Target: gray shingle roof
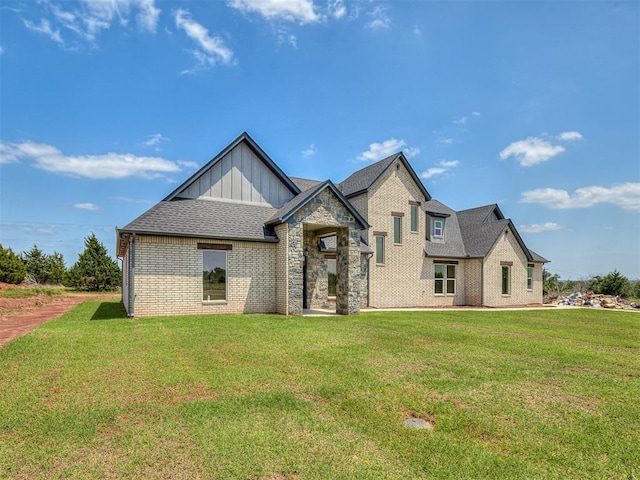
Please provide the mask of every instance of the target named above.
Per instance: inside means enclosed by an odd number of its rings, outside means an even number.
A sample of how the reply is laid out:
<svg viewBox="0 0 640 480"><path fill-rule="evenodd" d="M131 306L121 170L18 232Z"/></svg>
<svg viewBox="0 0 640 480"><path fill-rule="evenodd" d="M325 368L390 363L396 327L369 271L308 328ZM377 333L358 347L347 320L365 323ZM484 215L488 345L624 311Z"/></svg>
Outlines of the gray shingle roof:
<svg viewBox="0 0 640 480"><path fill-rule="evenodd" d="M466 256L466 251L464 242L461 234L457 216L455 211L438 201L433 199L423 203L423 209L427 212L431 212L444 215L448 215L445 220L445 242L441 243L428 240L425 241L425 252L427 256L435 257L454 258L461 258Z"/></svg>
<svg viewBox="0 0 640 480"><path fill-rule="evenodd" d="M124 233L155 234L164 235L260 241L278 241L275 233L264 226L266 220L272 216L275 211L273 207L209 200L176 199L169 201L162 201L119 230Z"/></svg>
<svg viewBox="0 0 640 480"><path fill-rule="evenodd" d="M397 158L402 162L427 201L431 199L431 196L426 189L408 161L402 152L399 152L355 172L337 186L346 198L349 198L358 195L367 191L376 181L390 166Z"/></svg>
<svg viewBox="0 0 640 480"><path fill-rule="evenodd" d="M532 261L538 263L549 263L550 261L533 251L529 249L529 251L532 257Z"/></svg>
<svg viewBox="0 0 640 480"><path fill-rule="evenodd" d="M401 153L396 153L364 168L353 173L338 185L343 194L347 197L366 191L400 154Z"/></svg>
<svg viewBox="0 0 640 480"><path fill-rule="evenodd" d="M345 207L359 224L361 229L368 228L369 224L358 212L331 181L327 180L302 192L279 208L271 218L266 221L267 226L281 223L285 221L298 210L304 206L309 200L325 189L328 188L338 197Z"/></svg>
<svg viewBox="0 0 640 480"><path fill-rule="evenodd" d="M302 192L310 188L317 186L324 182L316 180L297 177L293 177L289 177L300 190Z"/></svg>

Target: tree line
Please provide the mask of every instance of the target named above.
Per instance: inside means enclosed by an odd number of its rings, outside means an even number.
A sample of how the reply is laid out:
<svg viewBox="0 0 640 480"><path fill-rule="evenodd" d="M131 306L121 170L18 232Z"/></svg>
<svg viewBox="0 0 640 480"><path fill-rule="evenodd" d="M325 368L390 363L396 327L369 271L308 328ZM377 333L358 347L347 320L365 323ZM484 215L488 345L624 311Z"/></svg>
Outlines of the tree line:
<svg viewBox="0 0 640 480"><path fill-rule="evenodd" d="M82 290L97 291L115 290L121 283L122 274L117 262L110 257L105 246L92 234L84 239L85 248L73 265L67 269L63 255L57 252L49 255L44 252L34 244L30 250L20 254L14 253L10 247L6 248L0 244L0 282L19 284L27 280L40 284L55 285L62 285Z"/></svg>
<svg viewBox="0 0 640 480"><path fill-rule="evenodd" d="M543 291L545 295L557 296L578 291L584 293L590 291L594 293L599 294L618 296L625 298L630 297L640 299L640 280L635 281L631 281L625 276L616 270L614 270L603 276L597 275L581 280L561 280L558 274L552 274L547 270L543 268Z"/></svg>

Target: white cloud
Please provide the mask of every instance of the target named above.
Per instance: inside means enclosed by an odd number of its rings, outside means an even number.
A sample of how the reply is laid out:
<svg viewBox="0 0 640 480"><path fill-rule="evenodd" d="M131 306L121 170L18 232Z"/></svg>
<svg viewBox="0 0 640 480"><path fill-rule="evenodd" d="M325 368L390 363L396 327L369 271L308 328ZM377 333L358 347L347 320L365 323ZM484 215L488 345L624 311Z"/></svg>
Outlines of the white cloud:
<svg viewBox="0 0 640 480"><path fill-rule="evenodd" d="M0 46L0 55L2 55L5 51L4 47L2 46Z"/></svg>
<svg viewBox="0 0 640 480"><path fill-rule="evenodd" d="M477 116L477 117L481 116L481 113L476 111L474 111L471 113L473 116Z"/></svg>
<svg viewBox="0 0 640 480"><path fill-rule="evenodd" d="M100 155L68 156L53 146L31 142L26 142L17 144L8 144L0 143L0 163L25 160L31 161L36 168L58 174L95 179L122 178L134 176L145 178L155 178L189 169L195 168L196 164L192 162L174 162L157 157L140 157L130 154L109 153Z"/></svg>
<svg viewBox="0 0 640 480"><path fill-rule="evenodd" d="M229 0L228 5L231 7L246 13L258 13L268 20L282 20L294 22L301 24L313 23L321 20L321 16L315 11L315 7L312 0ZM333 11L340 15L344 15L344 7L341 2L332 2L339 5Z"/></svg>
<svg viewBox="0 0 640 480"><path fill-rule="evenodd" d="M574 131L570 131L566 132L562 132L562 133L558 135L558 139L567 141L572 140L578 140L583 138L582 134L580 132Z"/></svg>
<svg viewBox="0 0 640 480"><path fill-rule="evenodd" d="M157 133L158 134L148 135L146 140L142 142L142 146L150 147L155 149L155 151L160 151L159 147L162 142L170 141L170 139L165 137L161 134Z"/></svg>
<svg viewBox="0 0 640 480"><path fill-rule="evenodd" d="M457 125L465 125L469 119L465 116L462 117L456 120L454 120L451 122Z"/></svg>
<svg viewBox="0 0 640 480"><path fill-rule="evenodd" d="M369 14L372 18L372 20L367 26L372 29L386 29L390 28L391 24L391 20L386 13L386 8L378 4Z"/></svg>
<svg viewBox="0 0 640 480"><path fill-rule="evenodd" d="M400 151L405 147L404 151L406 158L412 158L419 154L420 150L414 147L407 147L405 140L398 140L394 138L391 138L380 143L375 142L370 144L368 150L357 156L358 160L367 161L378 161Z"/></svg>
<svg viewBox="0 0 640 480"><path fill-rule="evenodd" d="M457 160L448 161L446 160L442 160L438 162L438 165L447 168L457 167L459 165L459 161Z"/></svg>
<svg viewBox="0 0 640 480"><path fill-rule="evenodd" d="M343 0L330 0L328 3L328 11L330 15L334 18L338 19L342 18L346 15L347 11L345 6Z"/></svg>
<svg viewBox="0 0 640 480"><path fill-rule="evenodd" d="M136 11L136 21L141 30L155 33L161 11L155 5L154 0L82 0L71 7L66 3L43 2L50 14L50 18L41 18L39 25L24 19L25 27L44 33L58 43L65 44L61 30L52 26L50 22L54 22L68 33L74 34L75 38L93 44L101 31L109 29L115 22L124 27L129 24L129 17ZM71 9L64 10L61 5Z"/></svg>
<svg viewBox="0 0 640 480"><path fill-rule="evenodd" d="M438 140L438 142L442 144L451 144L453 143L453 139L451 138L443 138Z"/></svg>
<svg viewBox="0 0 640 480"><path fill-rule="evenodd" d="M314 144L311 144L308 148L303 151L302 154L304 158L309 158L317 154L317 149Z"/></svg>
<svg viewBox="0 0 640 480"><path fill-rule="evenodd" d="M518 226L518 230L524 233L539 233L549 231L556 231L562 229L563 227L562 225L552 222L545 222L547 223L540 224L522 225Z"/></svg>
<svg viewBox="0 0 640 480"><path fill-rule="evenodd" d="M576 189L573 195L569 194L566 190L547 188L536 189L528 191L522 193L521 201L524 203L538 204L553 209L562 209L587 208L599 204L607 203L619 206L626 210L640 210L640 183L625 183L608 188L599 186L591 186Z"/></svg>
<svg viewBox="0 0 640 480"><path fill-rule="evenodd" d="M544 162L557 155L565 151L565 148L559 145L554 145L540 138L534 137L529 138L512 143L500 152L499 156L502 160L512 157L516 158L522 166L532 166Z"/></svg>
<svg viewBox="0 0 640 480"><path fill-rule="evenodd" d="M54 30L51 26L49 20L42 18L39 25L37 25L30 21L26 20L23 21L25 26L30 29L37 32L41 33L49 37L56 42L62 45L64 42L61 36L59 29Z"/></svg>
<svg viewBox="0 0 640 480"><path fill-rule="evenodd" d="M422 32L420 28L416 25L414 25L413 30L412 29L414 35L418 37L422 35Z"/></svg>
<svg viewBox="0 0 640 480"><path fill-rule="evenodd" d="M293 48L297 48L297 38L294 34L287 30L282 28L275 29L275 33L277 41L277 45L280 46L284 44L287 44Z"/></svg>
<svg viewBox="0 0 640 480"><path fill-rule="evenodd" d="M441 160L437 162L436 167L431 167L426 170L419 175L426 180L435 176L445 174L453 168L457 167L461 163L457 160Z"/></svg>
<svg viewBox="0 0 640 480"><path fill-rule="evenodd" d="M84 210L93 211L97 210L100 208L98 206L92 203L87 202L85 203L77 203L73 205L75 208Z"/></svg>
<svg viewBox="0 0 640 480"><path fill-rule="evenodd" d="M191 51L196 59L197 65L193 68L180 73L194 73L201 70L212 67L218 63L229 64L233 62L233 53L225 44L223 38L216 36L210 36L207 28L192 19L189 12L183 9L179 9L174 12L175 23L177 27L181 29L192 39L197 43L200 49Z"/></svg>
<svg viewBox="0 0 640 480"><path fill-rule="evenodd" d="M423 178L428 179L438 175L440 175L448 171L448 168L438 167L432 167L425 170L427 171L422 172L420 176Z"/></svg>

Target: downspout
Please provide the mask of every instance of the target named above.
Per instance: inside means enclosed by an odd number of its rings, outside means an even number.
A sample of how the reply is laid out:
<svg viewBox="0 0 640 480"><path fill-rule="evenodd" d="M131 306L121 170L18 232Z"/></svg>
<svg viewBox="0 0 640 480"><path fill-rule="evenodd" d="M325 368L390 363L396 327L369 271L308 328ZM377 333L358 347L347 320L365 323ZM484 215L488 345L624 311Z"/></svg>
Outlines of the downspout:
<svg viewBox="0 0 640 480"><path fill-rule="evenodd" d="M136 234L134 232L129 240L130 244L130 256L129 269L128 276L129 274L128 302L129 308L128 317L134 317L135 290L135 257L135 238Z"/></svg>
<svg viewBox="0 0 640 480"><path fill-rule="evenodd" d="M371 254L367 254L367 308L370 308L370 261L373 256L372 252Z"/></svg>

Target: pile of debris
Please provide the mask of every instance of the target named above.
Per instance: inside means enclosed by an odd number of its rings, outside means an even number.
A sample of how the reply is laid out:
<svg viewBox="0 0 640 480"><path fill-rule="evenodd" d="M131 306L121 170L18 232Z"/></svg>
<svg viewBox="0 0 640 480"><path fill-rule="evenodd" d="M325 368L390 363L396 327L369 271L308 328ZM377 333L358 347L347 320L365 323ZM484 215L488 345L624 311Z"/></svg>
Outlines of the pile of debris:
<svg viewBox="0 0 640 480"><path fill-rule="evenodd" d="M595 294L592 292L588 292L585 294L578 292L574 292L567 296L557 298L557 305L580 306L596 308L617 309L640 309L640 305L626 300L617 296L599 294Z"/></svg>

